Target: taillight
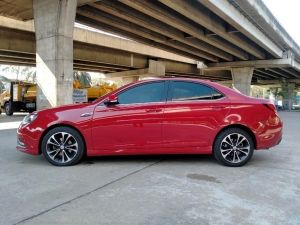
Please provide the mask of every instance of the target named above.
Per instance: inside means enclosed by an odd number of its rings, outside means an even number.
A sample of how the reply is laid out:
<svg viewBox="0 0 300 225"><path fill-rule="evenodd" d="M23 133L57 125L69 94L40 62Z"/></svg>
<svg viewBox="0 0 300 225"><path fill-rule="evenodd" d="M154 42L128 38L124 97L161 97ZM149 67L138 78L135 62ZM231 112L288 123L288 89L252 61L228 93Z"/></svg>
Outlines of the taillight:
<svg viewBox="0 0 300 225"><path fill-rule="evenodd" d="M263 105L272 111L276 111L276 109L275 105L270 103L271 104L265 104Z"/></svg>

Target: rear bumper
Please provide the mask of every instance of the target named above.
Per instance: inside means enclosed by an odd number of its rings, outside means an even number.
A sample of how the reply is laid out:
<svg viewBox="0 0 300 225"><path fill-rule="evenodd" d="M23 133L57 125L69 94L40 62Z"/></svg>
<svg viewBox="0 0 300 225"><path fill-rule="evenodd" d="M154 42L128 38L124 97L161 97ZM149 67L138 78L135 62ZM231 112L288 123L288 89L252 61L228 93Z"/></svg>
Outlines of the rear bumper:
<svg viewBox="0 0 300 225"><path fill-rule="evenodd" d="M268 149L273 147L281 143L282 137L282 122L276 126L270 126L266 127L265 131L257 136L257 144L256 149L259 150L264 149Z"/></svg>

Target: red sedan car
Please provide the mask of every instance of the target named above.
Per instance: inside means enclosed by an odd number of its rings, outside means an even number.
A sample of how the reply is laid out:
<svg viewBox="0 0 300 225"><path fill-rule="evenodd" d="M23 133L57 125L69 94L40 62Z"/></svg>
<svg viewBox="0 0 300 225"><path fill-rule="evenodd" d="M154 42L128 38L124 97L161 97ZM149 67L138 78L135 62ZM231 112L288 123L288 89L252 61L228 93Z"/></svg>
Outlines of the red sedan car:
<svg viewBox="0 0 300 225"><path fill-rule="evenodd" d="M282 123L273 104L266 100L252 98L241 94L231 89L213 82L186 78L161 78L133 83L123 87L91 103L71 105L37 111L25 117L17 132L18 136L18 142L17 149L30 154L37 155L42 153L49 162L57 166L67 166L77 164L84 155L91 156L116 155L167 154L213 154L218 161L227 166L243 166L252 156L254 149L267 149L276 145L281 141L282 133Z"/></svg>

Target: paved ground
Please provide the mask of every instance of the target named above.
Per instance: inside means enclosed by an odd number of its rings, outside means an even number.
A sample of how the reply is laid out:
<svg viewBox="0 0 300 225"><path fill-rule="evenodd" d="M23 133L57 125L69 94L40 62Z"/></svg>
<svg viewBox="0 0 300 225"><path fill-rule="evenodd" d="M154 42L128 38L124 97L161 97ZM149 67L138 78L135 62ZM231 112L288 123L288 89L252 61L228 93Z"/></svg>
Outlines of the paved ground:
<svg viewBox="0 0 300 225"><path fill-rule="evenodd" d="M300 225L300 217L300 112L284 112L280 114L285 122L284 137L282 144L269 151L255 152L252 162L241 168L230 168L218 165L211 157L180 156L166 157L141 157L93 158L73 167L60 168L52 166L45 161L43 157L34 157L15 151L16 140L15 129L0 130L0 224L68 224L72 225L84 224L161 225L209 225L231 224L247 225L257 224L284 225L288 224ZM5 121L5 117L1 116L0 122Z"/></svg>

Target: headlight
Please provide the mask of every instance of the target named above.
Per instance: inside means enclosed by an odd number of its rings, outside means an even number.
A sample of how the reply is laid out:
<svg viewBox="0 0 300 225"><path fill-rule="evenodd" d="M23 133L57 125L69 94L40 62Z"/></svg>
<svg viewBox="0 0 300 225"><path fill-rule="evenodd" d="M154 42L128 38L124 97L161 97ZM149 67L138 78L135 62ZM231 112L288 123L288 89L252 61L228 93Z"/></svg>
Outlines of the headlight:
<svg viewBox="0 0 300 225"><path fill-rule="evenodd" d="M34 113L30 114L24 117L23 122L22 120L22 125L28 124L34 121L37 117L37 113Z"/></svg>

